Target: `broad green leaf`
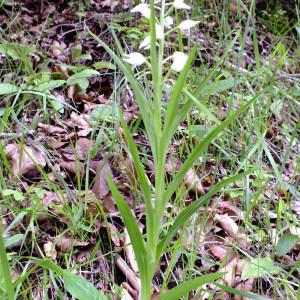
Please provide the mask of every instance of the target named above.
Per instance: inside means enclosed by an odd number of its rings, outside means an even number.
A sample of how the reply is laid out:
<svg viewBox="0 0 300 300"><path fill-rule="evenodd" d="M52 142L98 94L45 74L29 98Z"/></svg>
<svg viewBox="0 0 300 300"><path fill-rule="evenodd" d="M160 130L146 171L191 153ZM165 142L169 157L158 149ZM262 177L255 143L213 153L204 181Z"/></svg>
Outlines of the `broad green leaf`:
<svg viewBox="0 0 300 300"><path fill-rule="evenodd" d="M284 234L279 240L277 244L276 251L277 249L277 256L283 256L286 254L291 250L292 250L299 238L297 235L291 234Z"/></svg>
<svg viewBox="0 0 300 300"><path fill-rule="evenodd" d="M95 286L91 283L79 275L76 275L68 271L64 271L64 281L66 290L75 298L79 300L84 300L88 299L93 300L108 300L108 297L104 295L101 291L97 290Z"/></svg>
<svg viewBox="0 0 300 300"><path fill-rule="evenodd" d="M263 258L262 257L258 257L252 259L248 262L244 266L242 274L241 279L244 280L251 278L258 278L275 274L277 274L282 270L279 266L275 265L271 257L267 257Z"/></svg>
<svg viewBox="0 0 300 300"><path fill-rule="evenodd" d="M115 70L116 68L117 67L113 64L109 62L104 61L100 61L95 63L94 62L93 67L96 69L110 69Z"/></svg>
<svg viewBox="0 0 300 300"><path fill-rule="evenodd" d="M12 84L6 83L0 83L0 95L5 95L14 93L18 91L18 87Z"/></svg>
<svg viewBox="0 0 300 300"><path fill-rule="evenodd" d="M49 99L49 101L56 112L61 113L65 112L64 111L64 105L62 101L57 100L53 99Z"/></svg>
<svg viewBox="0 0 300 300"><path fill-rule="evenodd" d="M79 44L75 46L72 51L72 59L77 59L81 56L82 50L82 46L83 45Z"/></svg>
<svg viewBox="0 0 300 300"><path fill-rule="evenodd" d="M18 191L9 189L6 189L2 191L3 198L4 197L13 196L16 201L21 201L25 199L24 195L23 194L23 193Z"/></svg>
<svg viewBox="0 0 300 300"><path fill-rule="evenodd" d="M4 237L4 241L5 245L6 248L11 246L19 242L20 241L22 241L24 237L24 234L17 234L15 235L14 235L10 237Z"/></svg>
<svg viewBox="0 0 300 300"><path fill-rule="evenodd" d="M169 243L178 231L189 219L193 214L197 212L200 207L208 202L212 197L214 195L229 184L239 180L254 171L249 169L248 171L223 179L212 187L206 194L201 197L197 199L189 205L178 215L173 224L168 230L166 235L160 242L158 246L157 255L157 260L159 260L161 255L162 255Z"/></svg>
<svg viewBox="0 0 300 300"><path fill-rule="evenodd" d="M91 120L97 122L101 122L105 121L108 122L112 122L116 121L119 117L118 114L118 110L114 109L113 108L112 106L108 105L101 105L93 110L91 113Z"/></svg>
<svg viewBox="0 0 300 300"><path fill-rule="evenodd" d="M99 76L100 74L99 72L93 69L85 69L69 77L67 81L67 85L71 85L80 84L80 81L81 83L83 79L86 79L95 76Z"/></svg>
<svg viewBox="0 0 300 300"><path fill-rule="evenodd" d="M66 82L65 80L50 80L50 81L42 83L38 85L37 89L43 91L48 90L52 90L59 87L63 86Z"/></svg>
<svg viewBox="0 0 300 300"><path fill-rule="evenodd" d="M211 283L223 276L223 273L214 273L212 274L204 275L200 276L197 278L185 281L172 289L163 293L159 298L159 300L176 300L183 296L189 292L194 289L200 288L203 285L207 283Z"/></svg>
<svg viewBox="0 0 300 300"><path fill-rule="evenodd" d="M22 45L15 43L8 43L4 44L0 44L0 53L8 56L14 59L18 59L22 60L31 53L33 53L35 49L35 47L33 46Z"/></svg>
<svg viewBox="0 0 300 300"><path fill-rule="evenodd" d="M223 80L218 80L215 82L211 83L211 84L204 87L202 91L202 94L205 96L210 95L214 95L223 92L232 88L236 85L237 85L242 81L237 81L234 79L227 79Z"/></svg>

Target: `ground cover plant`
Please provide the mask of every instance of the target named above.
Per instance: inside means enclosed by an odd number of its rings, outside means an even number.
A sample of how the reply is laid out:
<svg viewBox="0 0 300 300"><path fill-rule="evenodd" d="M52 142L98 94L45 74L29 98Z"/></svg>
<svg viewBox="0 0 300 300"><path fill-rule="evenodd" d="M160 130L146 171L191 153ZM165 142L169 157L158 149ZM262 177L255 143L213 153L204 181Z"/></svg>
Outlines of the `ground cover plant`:
<svg viewBox="0 0 300 300"><path fill-rule="evenodd" d="M271 299L299 299L299 293L299 80L299 2L284 3L271 1L266 5L258 1L162 1L144 3L123 1L2 2L0 17L1 28L0 61L1 65L0 184L1 191L0 292L1 299Z"/></svg>

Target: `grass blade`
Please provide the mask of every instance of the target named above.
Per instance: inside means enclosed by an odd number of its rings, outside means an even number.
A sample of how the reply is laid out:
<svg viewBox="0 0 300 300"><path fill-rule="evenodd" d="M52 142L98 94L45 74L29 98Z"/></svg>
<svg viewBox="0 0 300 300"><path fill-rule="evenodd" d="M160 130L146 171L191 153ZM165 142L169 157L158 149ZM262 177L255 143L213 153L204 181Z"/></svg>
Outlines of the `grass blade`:
<svg viewBox="0 0 300 300"><path fill-rule="evenodd" d="M249 108L251 104L255 102L262 93L262 91L245 104L245 105L235 112L219 125L215 128L210 131L204 139L204 140L199 143L192 152L189 157L184 163L169 185L165 194L164 199L163 205L165 205L180 184L184 176L188 170L192 167L194 163L203 152L210 143L226 128L243 113Z"/></svg>
<svg viewBox="0 0 300 300"><path fill-rule="evenodd" d="M147 242L149 242L154 235L152 231L155 227L155 217L153 207L151 201L151 184L147 176L143 166L140 159L136 145L133 139L125 122L121 121L122 125L126 139L128 144L129 150L131 154L137 174L138 181L142 190L144 198L147 218L146 217L147 227Z"/></svg>
<svg viewBox="0 0 300 300"><path fill-rule="evenodd" d="M159 300L176 300L183 296L187 293L194 289L196 289L207 283L211 283L220 278L223 276L223 273L214 273L212 274L204 275L198 278L192 279L184 282L172 289L162 294L159 298Z"/></svg>
<svg viewBox="0 0 300 300"><path fill-rule="evenodd" d="M222 180L216 184L204 195L196 200L184 209L178 216L171 227L168 231L166 237L161 240L158 246L157 255L157 261L160 257L165 250L171 240L178 231L188 220L199 208L201 206L207 203L211 198L214 195L229 184L238 180L250 174L253 170L252 169L245 172L226 178Z"/></svg>
<svg viewBox="0 0 300 300"><path fill-rule="evenodd" d="M223 290L236 295L239 295L246 298L256 300L270 300L272 299L263 296L257 295L253 293L239 290L235 289L236 288L227 287L223 285L218 283L214 283L215 285Z"/></svg>
<svg viewBox="0 0 300 300"><path fill-rule="evenodd" d="M127 204L122 197L115 184L112 180L110 176L107 176L107 182L110 188L119 210L122 216L125 226L128 231L132 245L135 255L136 260L140 271L142 285L149 282L149 262L144 240L140 231L137 224L136 219Z"/></svg>

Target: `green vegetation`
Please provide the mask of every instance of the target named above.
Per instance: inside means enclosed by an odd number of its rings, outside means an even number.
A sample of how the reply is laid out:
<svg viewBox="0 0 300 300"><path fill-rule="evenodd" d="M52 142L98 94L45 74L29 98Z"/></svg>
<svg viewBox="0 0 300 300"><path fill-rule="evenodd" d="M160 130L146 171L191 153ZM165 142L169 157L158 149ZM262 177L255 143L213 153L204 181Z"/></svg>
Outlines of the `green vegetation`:
<svg viewBox="0 0 300 300"><path fill-rule="evenodd" d="M54 4L42 1L36 4L0 3L0 32L2 39L0 46L0 207L1 211L0 240L0 299L152 299L270 299L274 298L299 299L300 192L299 123L300 102L299 51L300 29L299 4L270 1L264 4L253 1L173 1L151 1L150 5L130 7L125 0L97 4L91 1L64 1Z"/></svg>

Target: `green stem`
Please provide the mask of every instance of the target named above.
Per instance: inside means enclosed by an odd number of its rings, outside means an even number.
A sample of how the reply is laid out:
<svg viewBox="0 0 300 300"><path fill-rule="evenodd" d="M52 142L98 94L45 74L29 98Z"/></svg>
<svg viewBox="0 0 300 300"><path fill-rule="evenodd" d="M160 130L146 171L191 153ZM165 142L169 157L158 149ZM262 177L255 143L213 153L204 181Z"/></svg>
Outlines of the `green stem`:
<svg viewBox="0 0 300 300"><path fill-rule="evenodd" d="M2 218L0 220L0 260L2 268L2 273L4 278L8 300L14 300L14 291L11 277L9 264L7 259L6 250L3 237L3 233Z"/></svg>

